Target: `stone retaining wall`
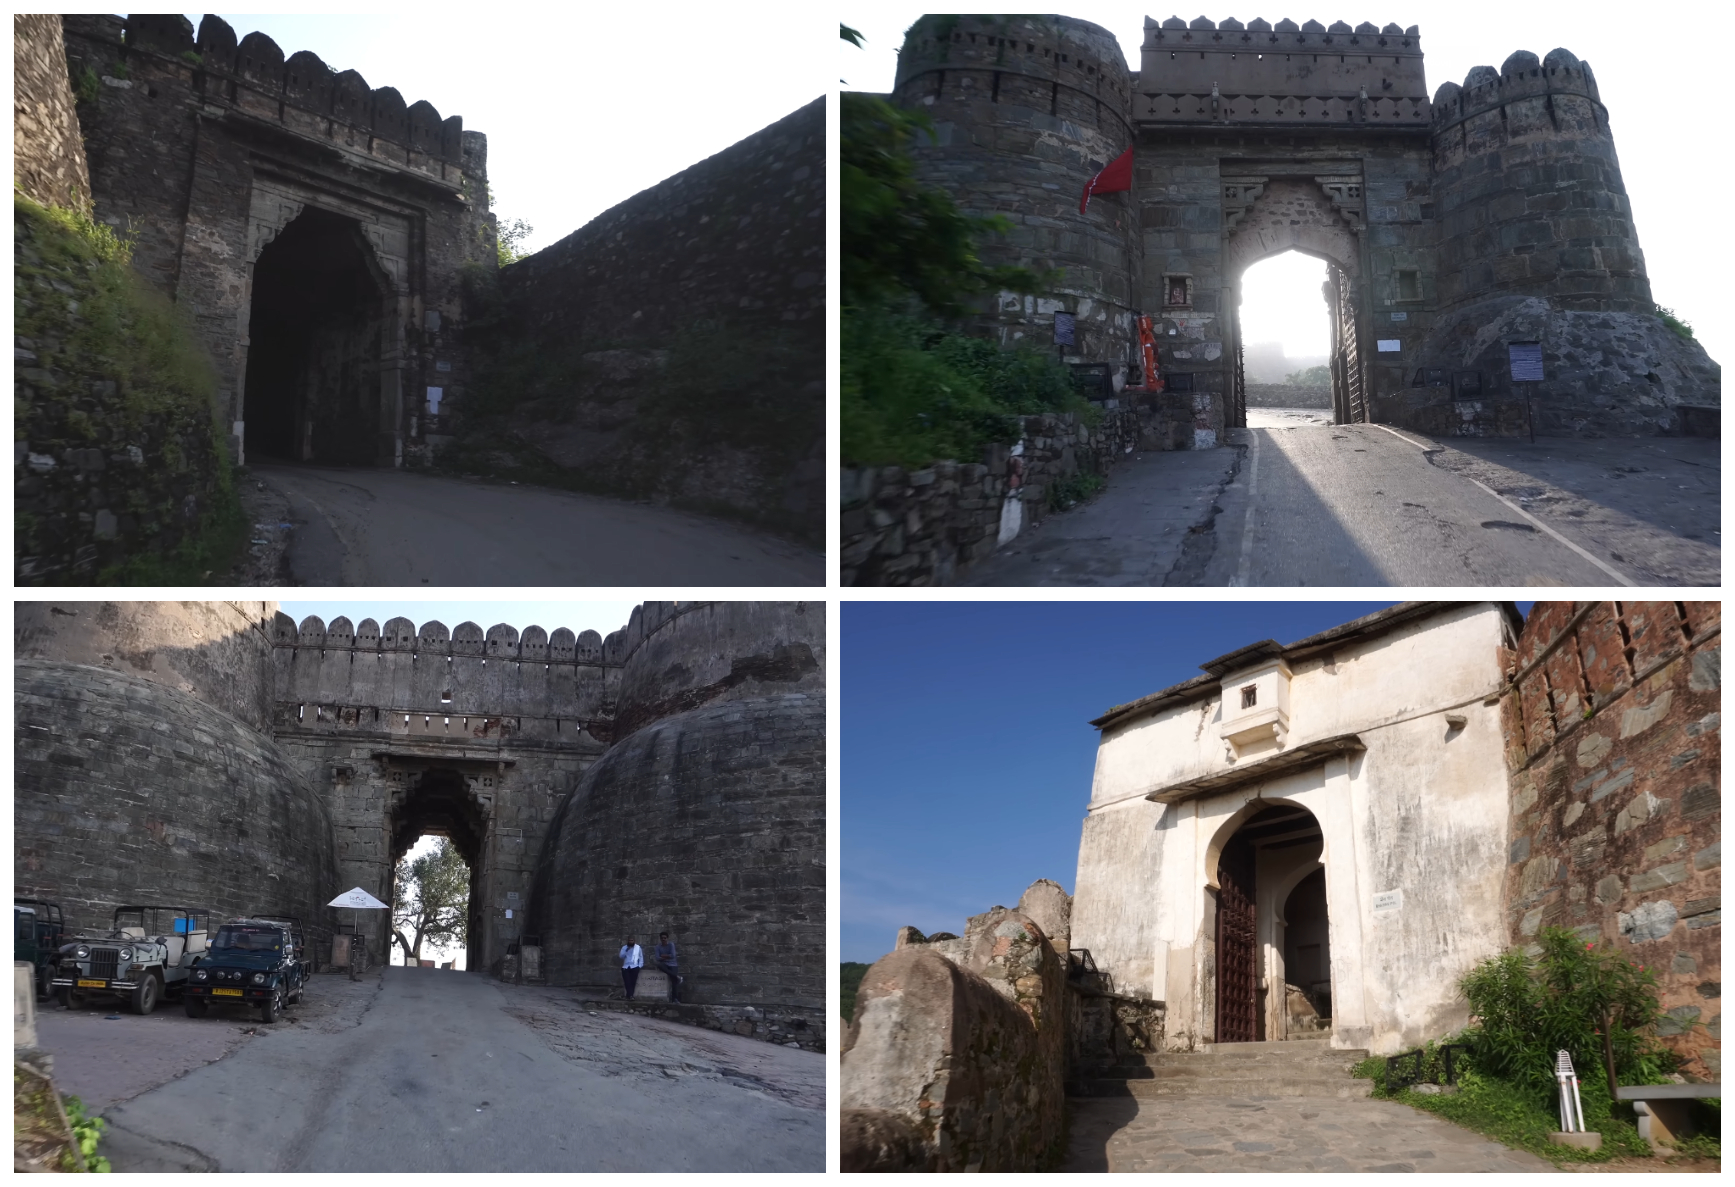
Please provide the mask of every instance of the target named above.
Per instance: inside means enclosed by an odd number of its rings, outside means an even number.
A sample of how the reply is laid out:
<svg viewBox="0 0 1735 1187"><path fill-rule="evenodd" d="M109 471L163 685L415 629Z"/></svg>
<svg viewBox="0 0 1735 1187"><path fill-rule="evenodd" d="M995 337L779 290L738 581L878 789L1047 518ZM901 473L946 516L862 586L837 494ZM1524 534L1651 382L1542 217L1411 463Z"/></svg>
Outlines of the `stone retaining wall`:
<svg viewBox="0 0 1735 1187"><path fill-rule="evenodd" d="M1527 620L1513 660L1518 688L1502 702L1512 805L1505 901L1511 943L1528 944L1544 925L1577 929L1586 939L1612 942L1636 962L1656 971L1665 1018L1657 1034L1688 1062L1682 1071L1696 1080L1720 1079L1720 606L1716 602L1630 602L1622 603L1538 603Z"/></svg>
<svg viewBox="0 0 1735 1187"><path fill-rule="evenodd" d="M1193 396L1189 393L1165 393L1102 411L1094 427L1070 413L1032 415L1021 419L1021 441L990 446L979 463L940 461L915 471L896 466L844 468L840 476L842 585L944 585L1043 518L1051 508L1054 487L1085 474L1106 474L1118 460L1133 452L1190 448L1194 442Z"/></svg>

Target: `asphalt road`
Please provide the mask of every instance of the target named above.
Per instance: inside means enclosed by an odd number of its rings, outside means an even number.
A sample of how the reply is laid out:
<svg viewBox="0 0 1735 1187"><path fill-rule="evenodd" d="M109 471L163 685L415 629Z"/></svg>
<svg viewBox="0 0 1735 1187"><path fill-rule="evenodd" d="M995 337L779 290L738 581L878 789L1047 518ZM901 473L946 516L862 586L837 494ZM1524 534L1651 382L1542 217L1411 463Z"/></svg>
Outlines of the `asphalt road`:
<svg viewBox="0 0 1735 1187"><path fill-rule="evenodd" d="M1373 425L1322 425L1320 410L1249 410L1250 429L1232 431L1230 448L1137 455L1112 471L1103 494L1070 512L1051 516L963 575L962 584L1016 586L1301 586L1541 587L1716 586L1721 582L1721 442L1679 438L1586 440L1434 439Z"/></svg>
<svg viewBox="0 0 1735 1187"><path fill-rule="evenodd" d="M538 487L466 481L394 470L249 463L251 475L288 500L288 583L303 586L616 586L620 585L807 586L824 584L825 561L820 552L734 524L678 510Z"/></svg>
<svg viewBox="0 0 1735 1187"><path fill-rule="evenodd" d="M108 1109L104 1150L119 1171L386 1172L823 1171L825 1157L824 1056L626 1014L590 1013L567 992L502 985L477 975L441 970L391 967L354 1026L263 1025L232 1053ZM114 1044L125 1043L126 1018L108 1023ZM309 998L319 995L327 978L315 978Z"/></svg>
<svg viewBox="0 0 1735 1187"><path fill-rule="evenodd" d="M1691 440L1621 442L1437 440L1374 425L1245 429L1246 457L1220 501L1209 554L1177 568L1169 583L1252 586L1535 586L1716 585L1720 579L1720 473L1715 442ZM1625 496L1613 465L1645 457L1659 479L1643 497ZM1689 493L1664 487L1691 487L1689 505L1663 516L1663 502ZM1574 495L1560 487L1563 480L1580 488Z"/></svg>

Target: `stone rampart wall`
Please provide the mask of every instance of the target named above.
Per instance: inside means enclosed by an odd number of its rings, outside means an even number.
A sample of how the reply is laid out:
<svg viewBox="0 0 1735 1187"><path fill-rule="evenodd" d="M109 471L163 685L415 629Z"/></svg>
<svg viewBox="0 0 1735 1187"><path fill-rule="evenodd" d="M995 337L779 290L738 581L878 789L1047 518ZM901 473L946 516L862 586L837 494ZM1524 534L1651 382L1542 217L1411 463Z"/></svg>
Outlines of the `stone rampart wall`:
<svg viewBox="0 0 1735 1187"><path fill-rule="evenodd" d="M29 197L45 205L68 207L89 203L90 178L67 72L64 40L59 16L14 14L15 102L14 106L15 184Z"/></svg>
<svg viewBox="0 0 1735 1187"><path fill-rule="evenodd" d="M500 275L504 294L530 328L565 343L573 340L608 345L668 345L696 321L707 319L808 330L822 343L825 299L824 213L825 209L824 100L816 100L787 117L613 207L557 243L507 267Z"/></svg>
<svg viewBox="0 0 1735 1187"><path fill-rule="evenodd" d="M1720 606L1713 602L1537 603L1511 658L1518 685L1502 702L1511 802L1509 865L1504 894L1511 942L1527 944L1544 925L1576 929L1589 940L1609 941L1657 974L1667 1018L1658 1033L1685 1059L1687 1073L1703 1081L1720 1079Z"/></svg>
<svg viewBox="0 0 1735 1187"><path fill-rule="evenodd" d="M271 621L276 605L269 602L21 601L14 603L14 659L55 660L107 669L159 683L195 698L263 734L269 734L272 715Z"/></svg>

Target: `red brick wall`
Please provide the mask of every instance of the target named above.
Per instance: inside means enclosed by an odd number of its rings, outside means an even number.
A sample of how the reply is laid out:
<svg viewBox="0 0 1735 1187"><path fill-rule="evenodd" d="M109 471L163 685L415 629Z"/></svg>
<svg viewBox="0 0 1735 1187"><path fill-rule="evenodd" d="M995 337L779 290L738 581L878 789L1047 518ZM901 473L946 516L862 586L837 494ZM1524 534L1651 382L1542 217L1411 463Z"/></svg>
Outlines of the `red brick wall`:
<svg viewBox="0 0 1735 1187"><path fill-rule="evenodd" d="M1658 974L1666 1017L1658 1034L1688 1061L1684 1074L1702 1080L1720 1080L1720 604L1712 602L1536 603L1507 666L1517 685L1502 701L1511 802L1509 866L1504 893L1510 939L1528 944L1543 925L1575 928L1589 939L1608 939Z"/></svg>

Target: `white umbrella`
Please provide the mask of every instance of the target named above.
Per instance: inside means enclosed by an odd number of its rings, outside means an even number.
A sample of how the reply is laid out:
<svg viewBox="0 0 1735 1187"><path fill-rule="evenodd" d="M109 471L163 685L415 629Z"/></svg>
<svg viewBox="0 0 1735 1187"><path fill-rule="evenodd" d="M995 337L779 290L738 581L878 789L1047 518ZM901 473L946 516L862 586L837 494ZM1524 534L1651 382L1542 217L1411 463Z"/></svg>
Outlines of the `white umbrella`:
<svg viewBox="0 0 1735 1187"><path fill-rule="evenodd" d="M364 909L386 909L387 905L368 893L358 886L332 900L328 905Z"/></svg>
<svg viewBox="0 0 1735 1187"><path fill-rule="evenodd" d="M345 907L353 909L389 909L387 905L358 886L332 899L328 906ZM353 948L350 963L352 980L355 977Z"/></svg>

